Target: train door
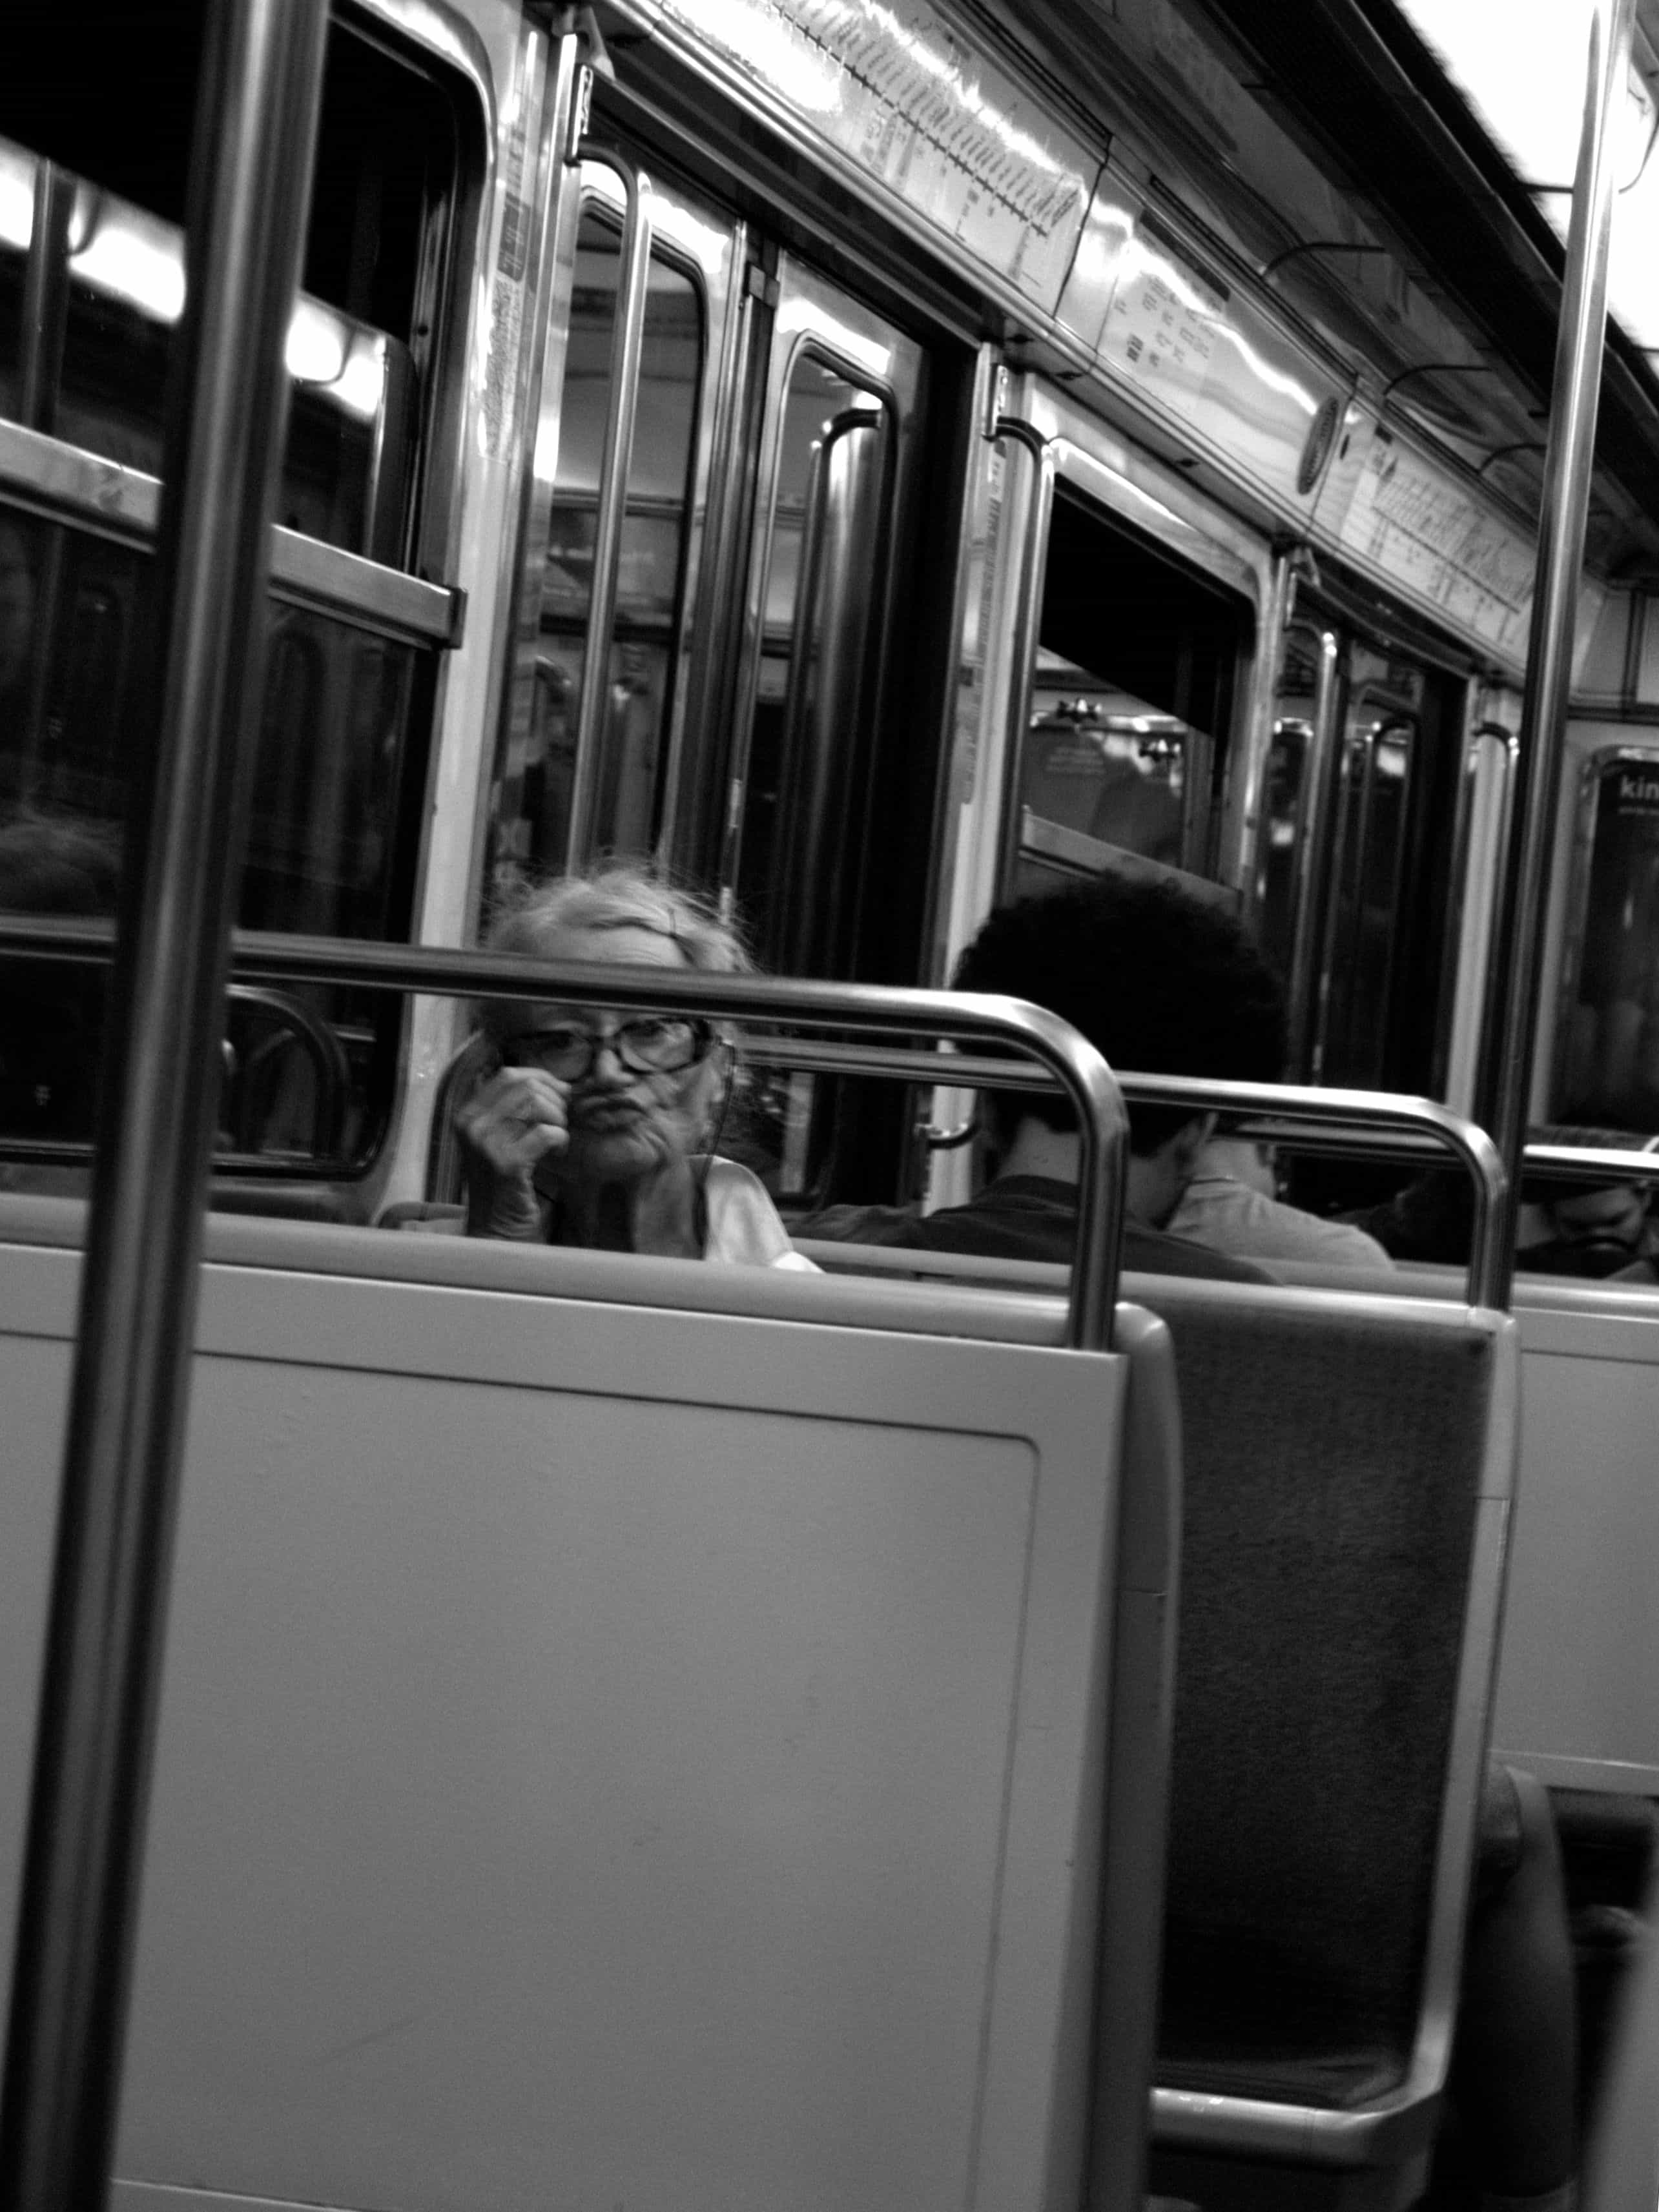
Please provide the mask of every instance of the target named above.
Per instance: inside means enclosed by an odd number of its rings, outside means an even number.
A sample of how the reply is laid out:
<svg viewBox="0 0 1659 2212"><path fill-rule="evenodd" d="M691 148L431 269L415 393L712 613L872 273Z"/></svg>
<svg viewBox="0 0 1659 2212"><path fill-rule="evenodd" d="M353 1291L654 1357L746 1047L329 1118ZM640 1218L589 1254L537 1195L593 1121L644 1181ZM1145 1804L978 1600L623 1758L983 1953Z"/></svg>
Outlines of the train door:
<svg viewBox="0 0 1659 2212"><path fill-rule="evenodd" d="M1273 732L1263 790L1263 817L1257 848L1254 906L1261 941L1278 964L1285 983L1291 1067L1304 1072L1310 1060L1312 1012L1317 983L1318 934L1314 920L1321 909L1327 878L1325 836L1338 740L1341 641L1332 628L1298 618L1287 625L1278 677Z"/></svg>
<svg viewBox="0 0 1659 2212"><path fill-rule="evenodd" d="M722 496L714 472L715 447L731 434L723 413L738 334L738 285L745 263L745 229L619 156L605 155L581 162L568 295L554 287L521 553L518 603L491 821L492 873L545 874L605 852L647 854L658 840L683 729L699 580L711 508Z"/></svg>
<svg viewBox="0 0 1659 2212"><path fill-rule="evenodd" d="M1551 940L1556 957L1544 976L1534 1120L1631 1130L1645 1137L1659 1131L1659 748L1627 726L1604 724L1573 729L1564 768Z"/></svg>
<svg viewBox="0 0 1659 2212"><path fill-rule="evenodd" d="M983 589L969 607L960 678L966 697L981 702L962 760L959 817L947 842L939 897L945 973L998 902L1066 880L1109 872L1163 875L1202 897L1240 904L1248 805L1268 727L1255 702L1257 640L1273 636L1282 569L1267 546L1180 479L1033 379L1012 380L984 450ZM956 1203L969 1194L972 1095L941 1087L930 1105L927 1182L935 1204Z"/></svg>
<svg viewBox="0 0 1659 2212"><path fill-rule="evenodd" d="M886 657L886 619L901 489L906 488L917 429L922 365L920 348L836 288L785 256L780 264L768 364L734 733L719 870L721 894L749 915L766 963L783 973L836 975L849 973L860 898L868 800Z"/></svg>
<svg viewBox="0 0 1659 2212"><path fill-rule="evenodd" d="M895 572L891 550L912 470L922 376L921 349L864 305L713 204L623 152L583 160L568 322L550 331L491 831L492 873L542 873L609 854L659 858L744 909L764 964L788 973L851 973L873 750L881 713Z"/></svg>

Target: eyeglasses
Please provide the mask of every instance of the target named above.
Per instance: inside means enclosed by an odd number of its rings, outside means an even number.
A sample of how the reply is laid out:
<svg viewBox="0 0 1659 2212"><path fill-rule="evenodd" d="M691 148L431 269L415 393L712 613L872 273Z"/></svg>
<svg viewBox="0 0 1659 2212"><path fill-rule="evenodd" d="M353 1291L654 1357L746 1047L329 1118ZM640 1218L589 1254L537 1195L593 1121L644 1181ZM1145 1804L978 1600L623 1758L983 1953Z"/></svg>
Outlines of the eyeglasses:
<svg viewBox="0 0 1659 2212"><path fill-rule="evenodd" d="M577 1081L587 1073L601 1045L610 1047L624 1066L638 1073L675 1073L702 1060L711 1047L714 1035L706 1023L690 1018L644 1016L600 1031L579 1024L553 1024L501 1039L500 1048L504 1065L538 1067L562 1081Z"/></svg>

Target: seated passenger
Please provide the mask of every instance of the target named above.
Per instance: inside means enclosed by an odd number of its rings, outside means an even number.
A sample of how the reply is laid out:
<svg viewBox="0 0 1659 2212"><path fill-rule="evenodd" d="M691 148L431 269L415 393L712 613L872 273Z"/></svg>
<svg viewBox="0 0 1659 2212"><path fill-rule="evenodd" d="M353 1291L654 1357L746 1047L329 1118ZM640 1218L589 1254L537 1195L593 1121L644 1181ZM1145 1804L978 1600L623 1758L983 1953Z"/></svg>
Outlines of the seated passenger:
<svg viewBox="0 0 1659 2212"><path fill-rule="evenodd" d="M1166 883L1106 874L1018 901L990 915L957 966L957 988L1024 998L1054 1011L1090 1039L1115 1066L1139 1072L1270 1082L1281 1077L1286 1045L1282 994L1267 963L1227 913ZM889 1208L833 1208L808 1224L809 1232L843 1239L1054 1261L1069 1261L1074 1236L1079 1142L1065 1102L1039 1094L1010 1093L987 1102L996 1177L973 1202L925 1216ZM1132 1104L1123 1261L1129 1269L1258 1280L1272 1279L1252 1264L1251 1224L1240 1234L1228 1206L1199 1209L1195 1220L1182 1218L1182 1204L1214 1132L1215 1115L1182 1109ZM1276 1255L1331 1259L1325 1224L1240 1187L1239 1196L1272 1227L1255 1239Z"/></svg>
<svg viewBox="0 0 1659 2212"><path fill-rule="evenodd" d="M1318 1217L1279 1200L1274 1168L1268 1148L1238 1134L1217 1134L1206 1144L1169 1225L1173 1232L1223 1249L1267 1261L1288 1259L1354 1270L1391 1270L1393 1263L1380 1243L1356 1225Z"/></svg>
<svg viewBox="0 0 1659 2212"><path fill-rule="evenodd" d="M751 1172L716 1153L732 1085L732 1046L710 1024L683 1016L586 1006L492 1000L481 1010L483 1025L495 1048L494 1066L455 1115L465 1165L468 1235L808 1269L812 1263L795 1253L764 1189ZM531 887L500 915L489 938L492 949L552 960L734 974L753 967L738 936L702 901L635 867L615 866Z"/></svg>
<svg viewBox="0 0 1659 2212"><path fill-rule="evenodd" d="M1659 1227L1650 1218L1651 1186L1632 1183L1605 1185L1528 1174L1523 1185L1522 1198L1542 1209L1549 1235L1522 1244L1516 1255L1518 1268L1606 1281L1651 1285L1659 1279ZM1575 1126L1534 1132L1553 1144L1610 1150L1652 1150L1656 1140L1619 1130Z"/></svg>

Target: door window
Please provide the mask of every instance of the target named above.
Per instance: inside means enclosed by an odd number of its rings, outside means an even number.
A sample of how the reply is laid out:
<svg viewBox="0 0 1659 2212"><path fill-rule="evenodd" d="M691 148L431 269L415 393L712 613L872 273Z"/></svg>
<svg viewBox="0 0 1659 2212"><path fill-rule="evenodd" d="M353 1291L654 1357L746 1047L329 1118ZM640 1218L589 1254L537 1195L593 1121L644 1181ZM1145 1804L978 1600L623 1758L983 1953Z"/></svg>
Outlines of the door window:
<svg viewBox="0 0 1659 2212"><path fill-rule="evenodd" d="M1577 845L1571 890L1576 924L1569 942L1568 971L1557 1042L1553 1120L1651 1131L1659 1127L1659 753L1623 748L1595 756L1586 767L1580 796Z"/></svg>
<svg viewBox="0 0 1659 2212"><path fill-rule="evenodd" d="M1174 562L1082 501L1057 488L1048 545L1039 645L1016 784L1013 886L1023 891L1118 864L1123 855L1201 875L1211 869L1214 802L1231 718L1237 666L1250 637L1250 615L1241 601Z"/></svg>
<svg viewBox="0 0 1659 2212"><path fill-rule="evenodd" d="M647 187L629 212L619 181L604 164L586 162L562 386L547 416L557 446L550 494L533 508L507 731L495 806L492 852L496 870L542 875L605 853L644 856L658 845L683 661L688 652L686 611L696 552L699 465L707 466L705 422L710 344L709 273L679 241L706 240L718 274L730 260L731 239L663 190ZM648 258L636 334L624 328L630 225L649 224ZM619 443L625 448L613 574L605 574L605 466ZM595 655L605 677L589 675Z"/></svg>

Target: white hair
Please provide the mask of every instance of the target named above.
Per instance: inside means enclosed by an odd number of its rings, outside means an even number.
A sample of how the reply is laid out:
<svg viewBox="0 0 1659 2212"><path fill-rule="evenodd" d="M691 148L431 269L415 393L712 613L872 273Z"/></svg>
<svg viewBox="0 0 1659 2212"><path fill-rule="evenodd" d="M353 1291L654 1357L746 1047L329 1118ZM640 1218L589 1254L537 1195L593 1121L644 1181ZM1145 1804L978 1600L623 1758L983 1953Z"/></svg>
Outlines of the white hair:
<svg viewBox="0 0 1659 2212"><path fill-rule="evenodd" d="M572 930L641 929L668 938L678 946L690 969L709 974L753 974L756 966L737 927L720 918L713 902L636 864L608 861L586 870L515 887L499 902L487 935L489 949L532 957L550 957L560 936ZM497 1030L514 1015L501 1001L485 1001L478 1010L487 1027Z"/></svg>

